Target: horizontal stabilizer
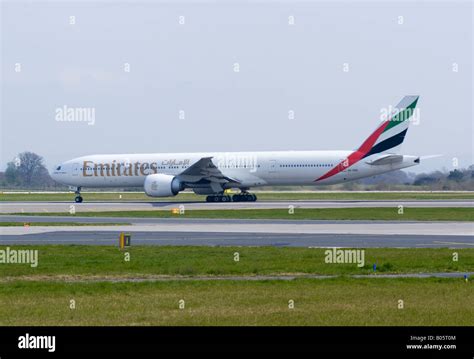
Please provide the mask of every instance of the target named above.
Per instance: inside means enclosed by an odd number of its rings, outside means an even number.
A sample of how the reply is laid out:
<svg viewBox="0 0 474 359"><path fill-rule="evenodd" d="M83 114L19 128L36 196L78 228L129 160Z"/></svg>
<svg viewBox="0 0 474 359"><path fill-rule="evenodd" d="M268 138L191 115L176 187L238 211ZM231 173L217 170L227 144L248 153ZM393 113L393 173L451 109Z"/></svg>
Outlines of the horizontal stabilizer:
<svg viewBox="0 0 474 359"><path fill-rule="evenodd" d="M399 163L403 161L403 155L393 154L389 154L382 156L374 160L366 162L370 165L383 165Z"/></svg>

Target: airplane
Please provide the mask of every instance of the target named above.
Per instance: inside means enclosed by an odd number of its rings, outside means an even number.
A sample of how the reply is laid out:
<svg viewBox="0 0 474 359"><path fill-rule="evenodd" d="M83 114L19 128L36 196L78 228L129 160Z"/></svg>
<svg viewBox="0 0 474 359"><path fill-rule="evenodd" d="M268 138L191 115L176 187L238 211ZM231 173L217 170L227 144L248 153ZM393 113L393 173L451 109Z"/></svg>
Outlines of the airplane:
<svg viewBox="0 0 474 359"><path fill-rule="evenodd" d="M143 187L145 193L151 197L171 197L186 189L191 189L195 194L206 195L206 202L230 202L257 201L256 195L249 192L249 188L264 186L288 186L336 184L376 175L417 165L421 162L419 156L405 155L399 153L417 104L419 96L405 96L390 114L383 119L374 132L355 150L328 151L278 151L246 152L190 153L118 154L91 155L75 158L57 166L52 173L53 180L75 188L75 203L82 203L81 189L85 187ZM228 189L237 189L241 192L230 196Z"/></svg>

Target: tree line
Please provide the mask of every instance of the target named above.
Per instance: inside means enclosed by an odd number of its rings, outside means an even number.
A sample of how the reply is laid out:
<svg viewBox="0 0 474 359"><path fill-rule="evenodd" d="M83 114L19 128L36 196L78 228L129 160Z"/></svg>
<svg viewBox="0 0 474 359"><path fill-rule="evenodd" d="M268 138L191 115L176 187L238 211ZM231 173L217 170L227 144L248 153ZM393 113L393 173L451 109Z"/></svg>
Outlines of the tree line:
<svg viewBox="0 0 474 359"><path fill-rule="evenodd" d="M5 171L0 173L0 187L5 188L32 189L64 188L66 187L55 182L51 177L44 163L44 158L33 152L26 151L21 153L8 163Z"/></svg>

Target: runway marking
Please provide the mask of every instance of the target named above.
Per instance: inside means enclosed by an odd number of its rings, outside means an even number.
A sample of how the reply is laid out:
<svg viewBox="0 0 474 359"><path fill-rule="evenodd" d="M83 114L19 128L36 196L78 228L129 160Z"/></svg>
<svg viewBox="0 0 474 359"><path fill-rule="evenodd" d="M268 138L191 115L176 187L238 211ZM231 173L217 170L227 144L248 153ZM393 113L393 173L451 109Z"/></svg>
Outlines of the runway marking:
<svg viewBox="0 0 474 359"><path fill-rule="evenodd" d="M465 245L474 246L474 243L470 243L456 242L445 242L439 241L435 241L432 243L445 244L461 245Z"/></svg>

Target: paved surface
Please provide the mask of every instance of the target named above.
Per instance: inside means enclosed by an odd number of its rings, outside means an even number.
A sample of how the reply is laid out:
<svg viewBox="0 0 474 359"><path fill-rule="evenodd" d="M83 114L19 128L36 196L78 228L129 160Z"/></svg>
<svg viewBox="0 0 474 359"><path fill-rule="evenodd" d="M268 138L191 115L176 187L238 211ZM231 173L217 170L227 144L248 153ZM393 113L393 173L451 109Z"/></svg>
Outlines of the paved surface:
<svg viewBox="0 0 474 359"><path fill-rule="evenodd" d="M88 202L77 204L72 202L40 202L42 201L28 202L15 201L11 202L0 202L0 213L43 212L69 212L72 205L74 206L76 212L93 211L118 211L141 210L169 210L176 208L180 205L184 205L185 209L283 209L287 209L291 205L297 208L352 208L375 207L392 207L396 208L400 205L407 207L474 207L474 202L469 200L396 200L392 201L382 200L367 201L349 200L283 200L281 201L260 201L247 203L243 202L219 203L193 202Z"/></svg>
<svg viewBox="0 0 474 359"><path fill-rule="evenodd" d="M474 228L474 223L470 222L460 221L405 221L399 220L395 221L385 220L319 220L315 219L307 220L281 219L237 219L215 218L210 219L204 218L188 218L177 215L171 218L151 218L129 217L98 217L94 216L90 217L82 216L61 216L21 215L12 215L4 214L0 216L0 222L18 222L22 223L29 222L67 222L90 223L120 223L143 224L180 224L184 225L189 224L219 224L223 225L230 224L257 224L261 225L270 224L286 224L293 225L310 224L314 225L327 224L336 224L340 225L349 224L369 225L376 224L387 224L393 226L402 224L416 224L424 226L428 226L433 223L441 225L459 224Z"/></svg>
<svg viewBox="0 0 474 359"><path fill-rule="evenodd" d="M132 244L141 245L184 245L207 246L279 246L302 247L348 247L353 248L382 247L405 248L434 248L439 247L462 248L474 248L474 241L473 236L423 235L381 235L359 234L308 234L274 233L230 232L192 232L160 231L128 231L132 236ZM62 230L58 227L55 231L34 231L30 234L11 234L3 233L0 237L0 245L38 244L76 244L99 245L118 245L119 230L105 230L97 231L93 229L86 231L81 229L73 231ZM35 228L31 227L24 232Z"/></svg>
<svg viewBox="0 0 474 359"><path fill-rule="evenodd" d="M354 247L437 247L474 248L474 222L436 222L366 221L310 220L253 220L239 219L135 218L103 218L93 217L31 216L1 215L0 222L54 222L109 223L116 222L130 224L117 226L102 225L98 226L62 226L0 227L0 244L84 244L99 245L116 244L120 232L132 233L132 241L136 244L159 245L249 246Z"/></svg>
<svg viewBox="0 0 474 359"><path fill-rule="evenodd" d="M354 221L332 220L321 221L315 220L284 220L262 219L257 220L237 219L199 219L177 218L162 219L156 218L111 218L73 217L49 216L45 217L37 216L11 216L1 215L0 221L16 221L22 223L30 221L69 221L86 223L101 222L109 222L130 223L129 225L111 226L49 226L39 227L33 226L26 228L22 226L18 227L0 227L0 235L19 235L60 231L65 232L92 232L115 231L146 232L198 232L202 234L217 232L230 233L253 233L286 234L296 235L301 234L359 234L382 235L417 235L472 236L474 232L474 222L423 222L413 221L409 222L401 221Z"/></svg>

